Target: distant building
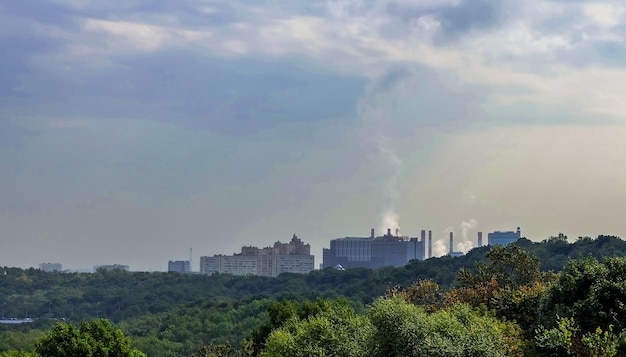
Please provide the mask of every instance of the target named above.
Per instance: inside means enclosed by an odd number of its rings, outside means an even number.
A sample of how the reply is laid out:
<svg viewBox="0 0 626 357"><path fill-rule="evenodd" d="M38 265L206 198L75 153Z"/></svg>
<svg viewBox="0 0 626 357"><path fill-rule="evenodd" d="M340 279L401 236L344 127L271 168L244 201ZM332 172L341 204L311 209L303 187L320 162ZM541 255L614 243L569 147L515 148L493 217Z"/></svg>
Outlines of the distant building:
<svg viewBox="0 0 626 357"><path fill-rule="evenodd" d="M425 253L425 243L423 239L413 238L391 234L391 230L388 229L387 234L383 236L375 237L373 228L370 237L347 237L334 239L330 241L330 249L323 249L323 261L321 268L341 266L343 268L353 268L357 267L376 268L387 266L404 266L411 260L416 259L423 260Z"/></svg>
<svg viewBox="0 0 626 357"><path fill-rule="evenodd" d="M116 264L111 264L109 265L100 265L94 266L94 269L92 270L96 271L100 269L103 269L108 271L119 270L125 271L129 271L129 267L128 265Z"/></svg>
<svg viewBox="0 0 626 357"><path fill-rule="evenodd" d="M191 268L190 261L168 261L168 272L175 272L184 273L186 274L191 273Z"/></svg>
<svg viewBox="0 0 626 357"><path fill-rule="evenodd" d="M507 245L516 242L521 236L521 231L519 226L516 231L496 231L488 234L488 245Z"/></svg>
<svg viewBox="0 0 626 357"><path fill-rule="evenodd" d="M60 263L43 263L39 264L39 269L46 272L61 272L62 270L62 264Z"/></svg>
<svg viewBox="0 0 626 357"><path fill-rule="evenodd" d="M242 247L241 253L228 256L226 255L215 255L212 257L204 256L200 258L200 272L204 274L215 274L252 275L274 277L282 273L308 273L314 269L314 257L310 253L310 244L304 244L294 233L291 241L287 243L276 242L273 247L260 248L249 246Z"/></svg>

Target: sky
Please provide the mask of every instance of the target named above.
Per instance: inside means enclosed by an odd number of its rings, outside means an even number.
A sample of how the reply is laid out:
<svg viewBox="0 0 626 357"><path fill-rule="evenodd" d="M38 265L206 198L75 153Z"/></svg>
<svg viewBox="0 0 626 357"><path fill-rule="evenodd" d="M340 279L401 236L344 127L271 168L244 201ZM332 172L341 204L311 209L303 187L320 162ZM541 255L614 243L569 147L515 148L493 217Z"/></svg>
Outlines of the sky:
<svg viewBox="0 0 626 357"><path fill-rule="evenodd" d="M506 231L521 227L522 235L537 242L562 232L573 242L579 236L615 235L626 237L626 120L626 4L613 1L420 0L232 1L57 0L7 0L0 4L0 266L32 267L45 262L58 262L68 269L87 269L100 264L128 264L131 270L166 270L168 260L188 260L192 248L193 270L199 270L199 256L238 253L243 245L263 247L290 240L294 233L310 246L318 267L331 238L369 235L371 227L381 234L389 227L414 238L423 229L432 230L438 255L447 251L447 232L454 231L459 251L476 245L476 232Z"/></svg>

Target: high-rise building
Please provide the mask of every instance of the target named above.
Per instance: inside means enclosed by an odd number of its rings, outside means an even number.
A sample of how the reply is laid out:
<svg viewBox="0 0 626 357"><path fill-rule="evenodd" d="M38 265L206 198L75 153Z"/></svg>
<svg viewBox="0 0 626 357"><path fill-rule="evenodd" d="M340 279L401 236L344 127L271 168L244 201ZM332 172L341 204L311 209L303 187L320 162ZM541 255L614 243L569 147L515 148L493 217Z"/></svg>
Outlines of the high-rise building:
<svg viewBox="0 0 626 357"><path fill-rule="evenodd" d="M291 241L287 243L276 242L272 247L260 248L249 246L242 247L241 253L230 256L222 255L215 255L212 257L204 256L200 258L200 272L206 274L215 274L213 273L240 275L253 275L273 277L277 276L282 273L307 273L313 270L314 266L314 257L310 253L310 244L304 244L294 233Z"/></svg>
<svg viewBox="0 0 626 357"><path fill-rule="evenodd" d="M519 226L516 231L496 231L488 234L488 245L507 245L513 243L518 240L521 236L521 231Z"/></svg>
<svg viewBox="0 0 626 357"><path fill-rule="evenodd" d="M129 267L128 265L116 264L109 264L107 265L100 265L94 266L94 269L92 270L96 271L100 269L103 269L108 271L119 270L125 271L129 271Z"/></svg>
<svg viewBox="0 0 626 357"><path fill-rule="evenodd" d="M374 231L368 238L362 237L351 237L339 238L331 240L329 249L324 249L322 269L329 267L353 268L358 267L375 268L387 266L403 266L411 260L416 259L424 260L425 242L417 238L410 238L397 235L392 235L389 228L387 234L379 237L374 237Z"/></svg>
<svg viewBox="0 0 626 357"><path fill-rule="evenodd" d="M175 272L184 273L186 274L191 273L190 261L168 261L168 272Z"/></svg>
<svg viewBox="0 0 626 357"><path fill-rule="evenodd" d="M46 272L52 272L56 271L58 272L62 271L62 264L60 263L43 263L39 264L39 269Z"/></svg>

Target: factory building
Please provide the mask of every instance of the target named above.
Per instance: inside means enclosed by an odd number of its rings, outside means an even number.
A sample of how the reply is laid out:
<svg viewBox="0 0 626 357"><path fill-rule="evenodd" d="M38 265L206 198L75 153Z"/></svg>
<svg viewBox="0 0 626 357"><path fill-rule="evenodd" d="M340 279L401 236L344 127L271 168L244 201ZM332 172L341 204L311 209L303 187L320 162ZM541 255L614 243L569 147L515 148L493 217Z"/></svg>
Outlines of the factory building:
<svg viewBox="0 0 626 357"><path fill-rule="evenodd" d="M206 274L214 274L253 275L273 277L277 276L282 273L308 273L314 269L314 256L310 254L310 244L304 244L294 233L291 241L287 243L276 242L273 247L260 248L249 246L242 247L241 253L228 256L224 255L204 256L200 258L200 272Z"/></svg>
<svg viewBox="0 0 626 357"><path fill-rule="evenodd" d="M187 274L191 273L191 262L187 260L182 261L184 260L173 261L169 260L171 261L168 261L168 272L177 272Z"/></svg>
<svg viewBox="0 0 626 357"><path fill-rule="evenodd" d="M43 263L39 264L39 269L45 272L61 272L62 270L62 264L60 263Z"/></svg>
<svg viewBox="0 0 626 357"><path fill-rule="evenodd" d="M105 265L97 265L93 267L93 271L95 272L100 269L106 270L109 271L119 270L124 271L129 271L129 267L128 265L118 264L109 264Z"/></svg>
<svg viewBox="0 0 626 357"><path fill-rule="evenodd" d="M521 231L519 226L516 231L496 231L488 234L488 245L507 245L516 242L521 236Z"/></svg>
<svg viewBox="0 0 626 357"><path fill-rule="evenodd" d="M369 237L347 237L334 239L330 241L330 248L323 250L323 262L321 266L322 269L329 267L353 268L357 267L376 268L387 266L402 266L407 264L410 260L417 259L423 260L425 255L424 230L422 233L422 239L400 236L397 231L393 236L389 228L384 236L375 237L375 232L373 228Z"/></svg>

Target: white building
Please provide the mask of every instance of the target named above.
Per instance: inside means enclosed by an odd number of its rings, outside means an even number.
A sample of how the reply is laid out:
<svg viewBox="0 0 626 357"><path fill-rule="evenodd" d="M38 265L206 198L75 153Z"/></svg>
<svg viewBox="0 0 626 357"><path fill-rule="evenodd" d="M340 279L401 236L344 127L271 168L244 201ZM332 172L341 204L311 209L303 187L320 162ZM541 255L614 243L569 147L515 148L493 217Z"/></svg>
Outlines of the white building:
<svg viewBox="0 0 626 357"><path fill-rule="evenodd" d="M204 256L200 258L200 272L204 274L214 274L253 275L273 277L285 272L296 273L308 273L314 269L314 256L310 255L310 245L304 243L294 234L291 241L287 243L276 242L273 247L268 247L260 249L256 247L246 246L242 247L241 253L228 256L224 255L215 255L212 257Z"/></svg>

